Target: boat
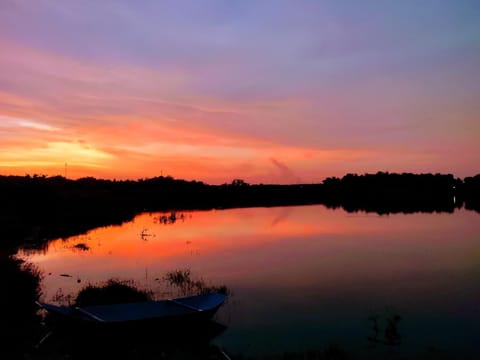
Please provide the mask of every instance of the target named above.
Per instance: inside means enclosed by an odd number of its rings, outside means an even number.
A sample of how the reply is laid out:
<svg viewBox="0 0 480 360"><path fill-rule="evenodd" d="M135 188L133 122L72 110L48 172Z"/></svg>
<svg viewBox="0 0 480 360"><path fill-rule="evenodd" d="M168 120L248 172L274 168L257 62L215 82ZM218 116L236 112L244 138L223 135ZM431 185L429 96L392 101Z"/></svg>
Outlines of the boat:
<svg viewBox="0 0 480 360"><path fill-rule="evenodd" d="M156 301L150 301L87 306L60 306L52 304L37 302L37 305L46 310L55 319L77 324L81 323L85 324L108 325L147 323L161 321L173 325L175 324L194 323L201 321L210 320L213 316L226 300L226 295L216 292L207 294Z"/></svg>

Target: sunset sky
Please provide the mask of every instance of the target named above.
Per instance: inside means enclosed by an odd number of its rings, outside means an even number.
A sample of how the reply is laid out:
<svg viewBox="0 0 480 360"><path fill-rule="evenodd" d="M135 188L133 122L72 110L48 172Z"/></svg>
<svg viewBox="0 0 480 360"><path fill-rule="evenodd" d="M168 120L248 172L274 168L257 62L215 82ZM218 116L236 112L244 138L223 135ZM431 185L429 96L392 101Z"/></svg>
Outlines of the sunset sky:
<svg viewBox="0 0 480 360"><path fill-rule="evenodd" d="M66 162L68 178L91 176L102 178L134 179L164 175L216 184L239 178L252 183L284 183L319 182L329 176L380 171L452 173L460 178L480 173L480 2L463 0L359 1L354 0L156 1L0 0L0 174L30 174L65 175Z"/></svg>

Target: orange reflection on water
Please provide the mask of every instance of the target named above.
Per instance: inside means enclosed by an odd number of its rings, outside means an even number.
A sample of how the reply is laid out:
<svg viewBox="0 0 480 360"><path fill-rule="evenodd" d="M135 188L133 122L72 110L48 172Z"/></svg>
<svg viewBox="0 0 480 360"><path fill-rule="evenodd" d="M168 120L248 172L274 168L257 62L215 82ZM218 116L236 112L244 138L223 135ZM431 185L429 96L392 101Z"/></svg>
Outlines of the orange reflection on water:
<svg viewBox="0 0 480 360"><path fill-rule="evenodd" d="M354 292L364 297L371 297L373 293L394 291L396 297L408 298L413 293L427 296L442 287L447 273L455 278L474 266L480 252L476 244L476 235L480 234L480 226L475 220L478 214L464 211L453 214L422 214L381 216L363 213L349 214L341 210L333 211L320 206L263 208L177 213L175 223L162 223L171 214L147 213L139 215L132 221L121 225L95 229L83 235L51 242L47 251L30 257L45 273L44 290L46 301L61 288L64 293L75 293L87 282L105 281L109 278L132 279L142 286L150 288L160 297L166 289L162 279L168 271L188 268L195 275L215 284L226 284L234 290L249 288L259 292L279 293L286 291L322 295ZM75 244L84 244L89 248L86 252L76 248Z"/></svg>

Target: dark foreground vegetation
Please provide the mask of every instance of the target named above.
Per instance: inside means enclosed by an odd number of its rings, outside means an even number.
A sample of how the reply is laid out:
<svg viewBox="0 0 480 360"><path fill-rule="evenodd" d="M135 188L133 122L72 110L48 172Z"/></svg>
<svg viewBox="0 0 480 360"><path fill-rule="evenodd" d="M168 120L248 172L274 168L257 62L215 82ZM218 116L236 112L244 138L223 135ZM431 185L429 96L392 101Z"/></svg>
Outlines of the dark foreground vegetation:
<svg viewBox="0 0 480 360"><path fill-rule="evenodd" d="M40 317L37 313L38 308L35 303L39 298L41 293L40 288L40 283L41 275L35 267L11 256L5 256L5 254L0 252L0 281L3 286L2 293L0 297L0 304L2 311L2 319L0 327L1 338L0 345L0 359L10 359L23 358L25 349L31 348L33 341L39 337L41 333Z"/></svg>

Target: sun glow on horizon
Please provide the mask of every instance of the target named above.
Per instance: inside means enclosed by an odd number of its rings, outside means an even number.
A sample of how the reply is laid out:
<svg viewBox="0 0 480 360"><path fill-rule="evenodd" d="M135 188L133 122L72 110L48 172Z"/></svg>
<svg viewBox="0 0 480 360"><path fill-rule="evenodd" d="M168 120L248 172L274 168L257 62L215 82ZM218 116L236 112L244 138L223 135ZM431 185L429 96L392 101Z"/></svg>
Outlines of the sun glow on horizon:
<svg viewBox="0 0 480 360"><path fill-rule="evenodd" d="M44 147L17 148L7 153L0 155L0 167L17 168L32 169L40 167L48 168L61 166L65 163L69 163L75 166L79 166L89 168L102 168L106 166L105 162L112 159L112 155L101 151L88 145L72 142L48 142Z"/></svg>
<svg viewBox="0 0 480 360"><path fill-rule="evenodd" d="M150 120L141 121L123 117L107 119L112 124L124 124L115 126L100 126L92 127L89 123L84 127L58 129L33 120L5 115L2 128L15 134L17 139L6 139L3 145L6 151L0 155L0 170L6 174L24 175L30 173L42 174L52 176L65 174L64 164L68 164L68 174L71 179L90 176L105 178L134 179L166 175L189 180L197 180L213 183L224 183L241 176L251 183L269 182L284 183L297 183L311 180L298 175L308 170L316 182L323 179L321 172L315 175L313 168L338 162L369 157L371 150L323 149L308 147L289 146L242 135L174 127L160 119L156 121ZM78 139L72 141L67 138Z"/></svg>

